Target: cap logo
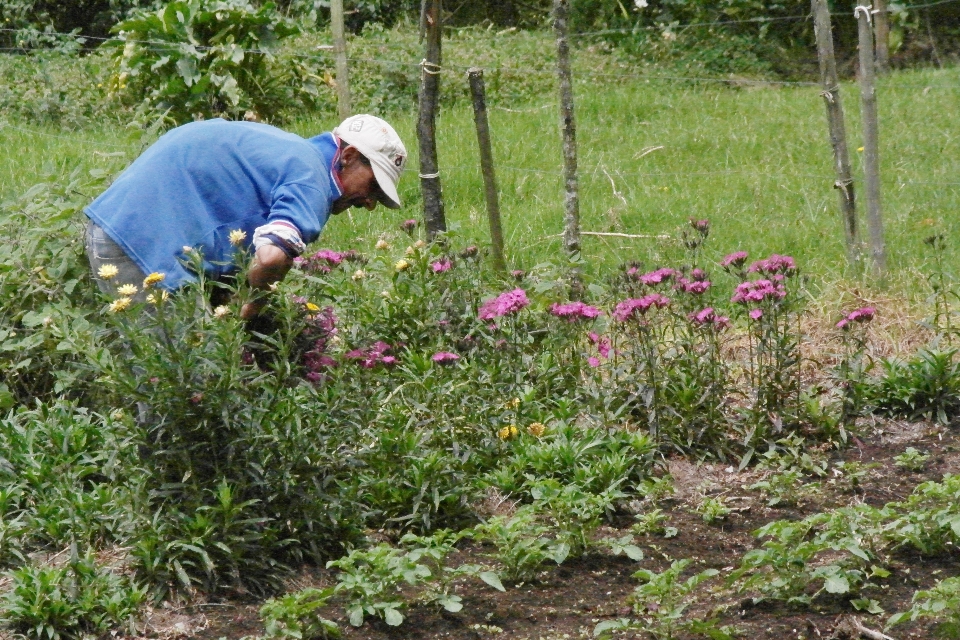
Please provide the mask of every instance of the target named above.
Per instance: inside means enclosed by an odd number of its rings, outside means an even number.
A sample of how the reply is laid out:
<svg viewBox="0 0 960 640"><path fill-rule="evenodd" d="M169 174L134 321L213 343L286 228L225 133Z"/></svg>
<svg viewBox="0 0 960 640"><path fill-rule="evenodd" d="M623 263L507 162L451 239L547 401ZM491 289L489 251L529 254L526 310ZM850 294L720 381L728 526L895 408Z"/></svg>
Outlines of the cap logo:
<svg viewBox="0 0 960 640"><path fill-rule="evenodd" d="M394 162L395 166L399 168L400 167L402 166L404 160L403 156L398 154L395 159Z"/></svg>
<svg viewBox="0 0 960 640"><path fill-rule="evenodd" d="M354 132L360 132L362 129L365 122L361 119L357 119L351 122L349 127L349 131Z"/></svg>

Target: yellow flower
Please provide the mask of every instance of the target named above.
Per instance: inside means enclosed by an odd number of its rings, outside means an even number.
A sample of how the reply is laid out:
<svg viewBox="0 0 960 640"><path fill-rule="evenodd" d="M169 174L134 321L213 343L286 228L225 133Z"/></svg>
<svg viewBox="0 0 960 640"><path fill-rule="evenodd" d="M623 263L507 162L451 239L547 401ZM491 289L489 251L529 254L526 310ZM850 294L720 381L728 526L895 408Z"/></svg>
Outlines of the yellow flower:
<svg viewBox="0 0 960 640"><path fill-rule="evenodd" d="M162 282L165 278L165 273L153 272L144 279L143 284L144 289L148 289L157 283Z"/></svg>
<svg viewBox="0 0 960 640"><path fill-rule="evenodd" d="M119 272L119 270L115 265L111 264L102 264L98 270L98 276L104 280L109 280L117 276Z"/></svg>
<svg viewBox="0 0 960 640"><path fill-rule="evenodd" d="M152 304L158 305L165 301L170 297L167 291L161 291L149 294L147 297L147 301Z"/></svg>
<svg viewBox="0 0 960 640"><path fill-rule="evenodd" d="M320 311L320 307L317 305L313 303L308 302L305 306L307 310L312 312L316 312Z"/></svg>
<svg viewBox="0 0 960 640"><path fill-rule="evenodd" d="M396 271L404 271L410 267L410 263L405 260L399 260L394 264Z"/></svg>
<svg viewBox="0 0 960 640"><path fill-rule="evenodd" d="M123 419L125 414L124 413L123 409L118 409L114 410L111 414L111 418L115 420L121 420Z"/></svg>
<svg viewBox="0 0 960 640"><path fill-rule="evenodd" d="M405 255L409 257L415 255L416 251L415 247L409 246L408 246L405 251Z"/></svg>
<svg viewBox="0 0 960 640"><path fill-rule="evenodd" d="M545 433L546 429L545 424L538 422L534 422L527 427L527 431L529 434L539 438Z"/></svg>
<svg viewBox="0 0 960 640"><path fill-rule="evenodd" d="M509 409L515 409L519 407L520 403L520 399L516 396L515 398L507 402L504 406Z"/></svg>
<svg viewBox="0 0 960 640"><path fill-rule="evenodd" d="M390 248L390 244L385 241L386 240L381 239L376 242L375 248L379 250L386 250Z"/></svg>
<svg viewBox="0 0 960 640"><path fill-rule="evenodd" d="M359 269L354 272L352 278L354 281L364 279L366 275L364 271L360 269Z"/></svg>
<svg viewBox="0 0 960 640"><path fill-rule="evenodd" d="M214 317L218 319L222 319L228 315L230 311L229 307L224 305L220 305L215 308L213 312Z"/></svg>
<svg viewBox="0 0 960 640"><path fill-rule="evenodd" d="M243 242L246 239L247 235L245 231L239 229L235 229L230 232L229 237L229 241L232 245L236 246L240 246Z"/></svg>
<svg viewBox="0 0 960 640"><path fill-rule="evenodd" d="M122 311L126 309L130 306L131 302L131 298L127 297L122 297L115 300L110 304L109 309L110 313L117 313Z"/></svg>
<svg viewBox="0 0 960 640"><path fill-rule="evenodd" d="M117 293L122 296L129 297L135 295L138 291L138 286L131 284L126 284L117 288Z"/></svg>
<svg viewBox="0 0 960 640"><path fill-rule="evenodd" d="M497 432L498 437L502 440L507 440L516 437L518 434L518 428L514 425L510 425L502 428Z"/></svg>
<svg viewBox="0 0 960 640"><path fill-rule="evenodd" d="M859 146L857 150L858 152L862 152L864 151L864 147L862 146L860 148Z"/></svg>
<svg viewBox="0 0 960 640"><path fill-rule="evenodd" d="M426 246L426 242L423 240L417 240L414 244L413 246L418 249L420 249Z"/></svg>

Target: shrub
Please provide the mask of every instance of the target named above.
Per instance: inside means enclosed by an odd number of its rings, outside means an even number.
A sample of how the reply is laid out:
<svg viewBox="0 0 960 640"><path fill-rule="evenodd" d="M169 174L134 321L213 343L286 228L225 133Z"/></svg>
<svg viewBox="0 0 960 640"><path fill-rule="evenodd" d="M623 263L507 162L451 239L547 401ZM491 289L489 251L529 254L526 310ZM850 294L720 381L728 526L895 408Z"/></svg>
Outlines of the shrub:
<svg viewBox="0 0 960 640"><path fill-rule="evenodd" d="M937 350L924 349L908 360L889 359L882 362L884 373L872 392L873 400L880 412L890 415L915 419L923 418L947 425L960 414L960 362L956 358L957 349Z"/></svg>
<svg viewBox="0 0 960 640"><path fill-rule="evenodd" d="M225 116L236 119L250 111L262 118L273 119L281 109L315 92L314 78L304 67L289 60L283 66L275 64L274 52L278 41L298 33L298 27L278 14L273 3L267 2L258 8L245 0L177 0L154 12L139 13L115 26L113 31L119 34L120 43L108 42L107 46L115 48L116 74L112 88L126 98L167 114L174 122L181 123L200 117Z"/></svg>

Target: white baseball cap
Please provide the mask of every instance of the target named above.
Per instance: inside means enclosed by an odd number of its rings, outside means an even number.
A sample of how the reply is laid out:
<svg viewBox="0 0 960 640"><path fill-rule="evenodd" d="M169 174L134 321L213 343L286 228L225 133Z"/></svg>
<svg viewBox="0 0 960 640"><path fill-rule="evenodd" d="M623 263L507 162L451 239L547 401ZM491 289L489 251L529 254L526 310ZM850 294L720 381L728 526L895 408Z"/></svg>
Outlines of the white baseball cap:
<svg viewBox="0 0 960 640"><path fill-rule="evenodd" d="M396 131L384 120L375 116L364 114L349 117L333 130L334 134L347 144L354 147L368 159L378 184L385 197L380 201L388 208L399 209L401 205L397 190L397 184L407 161L407 152Z"/></svg>

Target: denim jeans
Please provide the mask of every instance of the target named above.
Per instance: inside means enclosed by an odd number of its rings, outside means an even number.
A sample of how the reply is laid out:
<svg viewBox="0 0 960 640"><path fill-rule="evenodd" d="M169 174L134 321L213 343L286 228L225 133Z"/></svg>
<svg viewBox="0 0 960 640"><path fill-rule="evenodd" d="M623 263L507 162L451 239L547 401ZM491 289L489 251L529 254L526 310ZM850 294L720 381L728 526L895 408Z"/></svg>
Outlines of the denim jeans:
<svg viewBox="0 0 960 640"><path fill-rule="evenodd" d="M132 298L137 302L144 302L147 294L143 289L142 282L146 276L137 265L113 239L109 237L102 228L91 220L87 224L85 239L85 248L94 278L100 290L104 293L113 296L117 295L116 289L121 285L132 284L137 285L138 293ZM99 274L100 267L108 264L115 266L118 270L118 274L109 280L102 279Z"/></svg>

